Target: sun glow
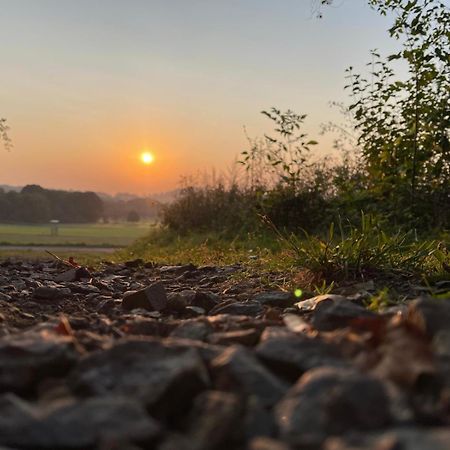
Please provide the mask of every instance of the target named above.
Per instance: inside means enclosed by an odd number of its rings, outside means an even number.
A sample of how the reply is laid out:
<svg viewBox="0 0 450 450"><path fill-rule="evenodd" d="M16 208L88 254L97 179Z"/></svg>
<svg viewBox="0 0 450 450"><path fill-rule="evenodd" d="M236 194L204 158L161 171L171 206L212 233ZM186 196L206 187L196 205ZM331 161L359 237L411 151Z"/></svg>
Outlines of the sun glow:
<svg viewBox="0 0 450 450"><path fill-rule="evenodd" d="M146 151L141 154L140 158L142 162L143 163L147 165L151 164L154 160L154 158L153 154L147 151Z"/></svg>

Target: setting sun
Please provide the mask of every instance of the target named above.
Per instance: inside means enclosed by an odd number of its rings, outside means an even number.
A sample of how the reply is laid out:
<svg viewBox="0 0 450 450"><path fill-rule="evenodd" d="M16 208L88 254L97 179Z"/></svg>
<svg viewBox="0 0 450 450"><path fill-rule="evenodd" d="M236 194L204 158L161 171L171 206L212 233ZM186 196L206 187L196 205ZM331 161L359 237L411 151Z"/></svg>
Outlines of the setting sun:
<svg viewBox="0 0 450 450"><path fill-rule="evenodd" d="M154 161L154 157L152 154L152 153L146 151L141 154L141 160L144 164L148 165L152 163Z"/></svg>

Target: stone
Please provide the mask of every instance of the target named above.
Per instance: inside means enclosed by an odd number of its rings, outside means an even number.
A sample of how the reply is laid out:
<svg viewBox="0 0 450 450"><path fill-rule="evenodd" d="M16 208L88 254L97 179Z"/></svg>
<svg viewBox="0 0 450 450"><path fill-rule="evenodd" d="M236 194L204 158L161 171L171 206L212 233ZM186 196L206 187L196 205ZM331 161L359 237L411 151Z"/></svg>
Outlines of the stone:
<svg viewBox="0 0 450 450"><path fill-rule="evenodd" d="M250 441L248 446L248 450L291 450L291 448L285 443L281 441L266 437L256 437Z"/></svg>
<svg viewBox="0 0 450 450"><path fill-rule="evenodd" d="M283 440L295 447L320 446L327 437L334 435L340 435L353 430L375 430L387 425L390 421L389 400L383 384L377 379L350 369L324 367L311 370L305 373L276 406L275 414Z"/></svg>
<svg viewBox="0 0 450 450"><path fill-rule="evenodd" d="M260 332L253 328L224 332L218 332L214 333L209 336L208 341L213 344L220 345L225 345L240 344L246 346L253 346L259 341Z"/></svg>
<svg viewBox="0 0 450 450"><path fill-rule="evenodd" d="M212 333L213 329L209 322L204 318L202 319L191 319L183 321L170 333L170 336L179 338L197 340L201 341L205 341L210 333Z"/></svg>
<svg viewBox="0 0 450 450"><path fill-rule="evenodd" d="M328 366L341 367L346 365L345 361L343 360L337 347L323 341L318 337L310 337L292 334L291 335L269 338L262 340L256 348L256 354L273 372L287 380L294 382L304 373L311 369L323 366Z"/></svg>
<svg viewBox="0 0 450 450"><path fill-rule="evenodd" d="M0 301L6 301L8 302L12 300L12 299L11 295L10 295L0 292Z"/></svg>
<svg viewBox="0 0 450 450"><path fill-rule="evenodd" d="M160 434L160 427L157 422L148 415L143 406L136 402L123 397L114 397L92 398L80 401L63 402L44 409L40 409L12 395L0 397L0 443L22 448L36 448L53 450L59 448L84 449L88 448L124 444L130 442L145 443L150 444Z"/></svg>
<svg viewBox="0 0 450 450"><path fill-rule="evenodd" d="M351 321L356 318L376 317L376 314L368 310L362 306L356 304L346 299L334 299L326 298L317 303L313 311L312 324L318 331L331 331L338 328L343 328L350 325Z"/></svg>
<svg viewBox="0 0 450 450"><path fill-rule="evenodd" d="M49 286L39 286L34 290L33 295L35 299L40 300L49 300L53 301L54 300L61 299L70 295L71 293L70 289L66 288L61 288Z"/></svg>
<svg viewBox="0 0 450 450"><path fill-rule="evenodd" d="M49 332L44 330L40 332L31 330L25 333L9 335L0 339L0 392L7 391L21 393L32 391L44 378L61 376L68 372L78 357L72 337Z"/></svg>
<svg viewBox="0 0 450 450"><path fill-rule="evenodd" d="M420 321L429 337L433 337L438 332L442 330L448 330L450 321L450 300L440 299L435 299L427 297L423 297L415 300L409 304L408 315L416 317L418 321Z"/></svg>
<svg viewBox="0 0 450 450"><path fill-rule="evenodd" d="M250 350L240 346L230 346L225 350L211 362L211 369L215 383L215 386L219 389L236 391L246 396L256 396L260 401L263 406L268 407L273 406L283 396L288 387L280 380L266 369L257 359Z"/></svg>
<svg viewBox="0 0 450 450"><path fill-rule="evenodd" d="M207 391L200 394L195 400L193 409L191 415L188 436L191 443L196 450L212 450L218 448L233 448L233 438L239 437L238 433L242 426L241 419L243 411L243 405L240 399L237 395L231 393L216 391Z"/></svg>
<svg viewBox="0 0 450 450"><path fill-rule="evenodd" d="M320 302L325 301L344 301L348 299L345 296L333 294L326 294L317 296L297 302L295 305L300 311L305 312L313 311Z"/></svg>
<svg viewBox="0 0 450 450"><path fill-rule="evenodd" d="M259 303L263 305L275 307L286 308L291 306L296 302L296 298L292 292L278 291L272 291L268 292L264 292L257 295L253 298L254 301Z"/></svg>
<svg viewBox="0 0 450 450"><path fill-rule="evenodd" d="M224 314L237 315L256 316L263 313L264 311L263 307L259 303L255 302L228 302L225 304L220 304L216 306L211 310L210 309L209 315L215 315Z"/></svg>
<svg viewBox="0 0 450 450"><path fill-rule="evenodd" d="M79 267L77 268L73 268L65 271L55 276L55 282L69 282L78 281L82 279L88 279L92 278L92 275L87 268L83 267Z"/></svg>
<svg viewBox="0 0 450 450"><path fill-rule="evenodd" d="M165 289L163 283L157 282L142 290L126 292L123 297L122 304L123 309L128 310L136 309L140 308L152 311L161 311L165 309L168 301Z"/></svg>
<svg viewBox="0 0 450 450"><path fill-rule="evenodd" d="M144 403L148 408L152 408L161 413L165 410L182 413L184 406L190 402L194 395L207 386L209 381L208 374L197 349L177 344L176 339L169 342L149 338L143 339L130 338L126 340L120 340L109 349L93 353L81 360L70 375L70 384L75 391L82 395L123 395Z"/></svg>

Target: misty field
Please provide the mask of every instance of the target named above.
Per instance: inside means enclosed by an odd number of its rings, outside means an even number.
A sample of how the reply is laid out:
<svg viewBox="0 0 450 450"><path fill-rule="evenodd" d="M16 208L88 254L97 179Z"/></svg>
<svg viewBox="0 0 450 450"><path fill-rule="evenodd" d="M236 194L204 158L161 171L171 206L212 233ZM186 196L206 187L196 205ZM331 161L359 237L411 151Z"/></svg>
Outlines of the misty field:
<svg viewBox="0 0 450 450"><path fill-rule="evenodd" d="M137 239L147 234L152 227L152 223L146 222L147 223L133 224L122 223L116 224L62 224L58 225L58 236L52 236L51 233L50 225L32 225L0 224L0 245L52 245L73 246L77 245L107 247L118 247L127 246Z"/></svg>

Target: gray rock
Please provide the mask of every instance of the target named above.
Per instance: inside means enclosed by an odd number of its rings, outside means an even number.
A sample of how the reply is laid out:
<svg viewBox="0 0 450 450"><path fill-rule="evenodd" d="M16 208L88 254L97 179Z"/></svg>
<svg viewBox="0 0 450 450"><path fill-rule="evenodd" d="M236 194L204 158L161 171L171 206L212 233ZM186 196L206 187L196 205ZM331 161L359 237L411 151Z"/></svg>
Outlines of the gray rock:
<svg viewBox="0 0 450 450"><path fill-rule="evenodd" d="M198 396L195 400L193 409L191 412L190 424L188 434L191 445L197 450L212 450L218 448L233 448L233 438L237 438L242 425L241 418L243 411L243 405L239 397L235 394L217 391L206 391Z"/></svg>
<svg viewBox="0 0 450 450"><path fill-rule="evenodd" d="M323 366L330 366L341 367L346 365L340 354L339 350L336 346L326 343L317 337L310 337L292 334L290 335L271 338L262 340L256 349L256 353L261 360L274 372L278 375L293 382L294 382L305 372L311 369Z"/></svg>
<svg viewBox="0 0 450 450"><path fill-rule="evenodd" d="M265 407L273 406L284 394L288 387L280 380L266 369L257 359L250 350L240 346L231 346L212 361L211 368L217 388L239 392L246 396L256 396Z"/></svg>
<svg viewBox="0 0 450 450"><path fill-rule="evenodd" d="M293 446L319 446L328 436L341 434L354 430L373 430L384 426L390 421L388 396L382 383L377 379L359 373L353 370L332 368L320 368L309 371L302 376L294 387L290 389L284 398L276 407L276 417L283 439Z"/></svg>
<svg viewBox="0 0 450 450"><path fill-rule="evenodd" d="M60 376L69 371L77 358L77 354L72 337L46 332L36 332L30 331L25 333L7 336L3 337L0 341L0 392L10 391L15 392L28 392L32 390L43 380L48 377Z"/></svg>
<svg viewBox="0 0 450 450"><path fill-rule="evenodd" d="M259 294L253 298L253 300L263 305L275 307L286 308L291 306L296 302L296 298L292 292L276 291L272 291L270 292L264 292Z"/></svg>
<svg viewBox="0 0 450 450"><path fill-rule="evenodd" d="M450 321L450 300L440 299L436 299L425 297L417 299L410 303L408 311L408 314L416 316L423 322L427 334L431 337L438 332L442 330L448 330Z"/></svg>
<svg viewBox="0 0 450 450"><path fill-rule="evenodd" d="M197 340L201 341L205 341L210 333L214 330L207 320L203 318L204 319L192 319L183 321L171 332L170 336L179 338Z"/></svg>
<svg viewBox="0 0 450 450"><path fill-rule="evenodd" d="M225 304L220 304L213 308L209 313L209 315L229 314L232 315L240 315L255 316L259 314L263 313L264 310L260 303L254 302L228 302Z"/></svg>
<svg viewBox="0 0 450 450"><path fill-rule="evenodd" d="M227 345L238 344L246 346L253 346L257 343L259 339L260 333L257 329L253 328L238 330L233 331L221 332L215 332L209 336L208 341L213 344L220 345Z"/></svg>
<svg viewBox="0 0 450 450"><path fill-rule="evenodd" d="M129 442L150 443L158 436L160 428L156 421L151 418L140 404L129 399L120 397L91 398L83 401L58 404L46 409L38 409L12 395L0 397L0 443L17 447L50 449L63 448L83 449L91 448L95 445L101 446L116 445Z"/></svg>
<svg viewBox="0 0 450 450"><path fill-rule="evenodd" d="M144 289L137 291L130 291L125 294L122 301L122 307L126 310L138 309L139 308L146 309L152 311L160 311L166 308L168 300L164 286L162 283L158 282Z"/></svg>
<svg viewBox="0 0 450 450"><path fill-rule="evenodd" d="M181 411L183 406L192 399L194 395L208 385L208 374L197 350L183 345L177 345L176 340L169 342L149 338L144 340L131 339L119 341L109 349L91 354L79 362L70 376L70 383L74 390L80 394L97 395L106 395L113 394L126 396L142 402L148 407L164 410Z"/></svg>
<svg viewBox="0 0 450 450"><path fill-rule="evenodd" d="M35 299L40 300L49 300L53 301L59 299L61 299L65 297L70 296L71 292L69 288L61 288L49 286L39 286L34 290L33 295Z"/></svg>
<svg viewBox="0 0 450 450"><path fill-rule="evenodd" d="M312 324L318 331L330 331L339 328L343 328L349 325L353 319L364 317L374 317L377 315L361 306L356 304L346 299L332 299L328 298L318 302L313 312Z"/></svg>

